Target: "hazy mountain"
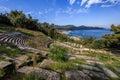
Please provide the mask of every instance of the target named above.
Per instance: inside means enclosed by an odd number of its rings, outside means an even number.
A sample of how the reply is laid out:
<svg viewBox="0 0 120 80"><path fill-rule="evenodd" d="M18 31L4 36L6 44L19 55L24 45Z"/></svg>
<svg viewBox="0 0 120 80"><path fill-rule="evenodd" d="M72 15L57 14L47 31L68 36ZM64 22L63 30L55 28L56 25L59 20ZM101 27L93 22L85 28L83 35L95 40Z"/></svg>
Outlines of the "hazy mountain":
<svg viewBox="0 0 120 80"><path fill-rule="evenodd" d="M61 30L87 30L100 29L106 29L104 28L98 27L86 26L83 25L81 26L67 25L56 25L56 27L54 28Z"/></svg>

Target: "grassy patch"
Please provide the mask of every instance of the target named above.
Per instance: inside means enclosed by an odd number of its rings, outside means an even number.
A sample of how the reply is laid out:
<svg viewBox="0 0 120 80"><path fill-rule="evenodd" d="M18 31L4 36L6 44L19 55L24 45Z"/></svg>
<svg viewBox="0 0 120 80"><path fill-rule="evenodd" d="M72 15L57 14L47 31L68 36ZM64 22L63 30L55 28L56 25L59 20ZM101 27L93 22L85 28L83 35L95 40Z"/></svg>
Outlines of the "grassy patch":
<svg viewBox="0 0 120 80"><path fill-rule="evenodd" d="M20 53L21 51L22 50L18 49L18 47L12 44L4 43L0 42L0 54L7 54L9 56L13 57Z"/></svg>
<svg viewBox="0 0 120 80"><path fill-rule="evenodd" d="M84 69L75 65L74 64L74 63L83 64L84 64L84 60L80 59L75 59L77 60L71 60L64 62L59 61L54 64L53 63L50 67L49 65L49 69L60 71L62 72L68 70L80 70ZM48 67L47 66L47 68L48 68Z"/></svg>
<svg viewBox="0 0 120 80"><path fill-rule="evenodd" d="M29 32L25 32L18 30L16 31L20 32L25 35L29 37L34 37L34 35L33 34Z"/></svg>
<svg viewBox="0 0 120 80"><path fill-rule="evenodd" d="M35 74L29 74L31 75L27 75L23 77L16 77L12 80L46 80L41 78L40 79L39 75Z"/></svg>
<svg viewBox="0 0 120 80"><path fill-rule="evenodd" d="M55 46L51 47L49 51L50 51L50 56L53 60L58 61L62 61L60 62L66 61L66 57L65 56L67 55L68 51L68 49L64 47L60 46L53 45Z"/></svg>

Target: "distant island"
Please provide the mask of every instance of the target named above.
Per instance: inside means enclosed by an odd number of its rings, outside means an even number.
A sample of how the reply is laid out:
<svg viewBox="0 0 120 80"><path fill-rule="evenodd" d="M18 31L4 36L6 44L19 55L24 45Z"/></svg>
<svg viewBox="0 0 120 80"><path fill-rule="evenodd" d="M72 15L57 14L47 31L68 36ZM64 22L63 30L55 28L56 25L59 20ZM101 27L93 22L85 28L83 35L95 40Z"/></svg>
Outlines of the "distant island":
<svg viewBox="0 0 120 80"><path fill-rule="evenodd" d="M104 29L106 28L97 27L85 26L84 25L80 26L70 25L55 25L55 28L59 30L64 30L68 31L77 30L93 30L100 29Z"/></svg>

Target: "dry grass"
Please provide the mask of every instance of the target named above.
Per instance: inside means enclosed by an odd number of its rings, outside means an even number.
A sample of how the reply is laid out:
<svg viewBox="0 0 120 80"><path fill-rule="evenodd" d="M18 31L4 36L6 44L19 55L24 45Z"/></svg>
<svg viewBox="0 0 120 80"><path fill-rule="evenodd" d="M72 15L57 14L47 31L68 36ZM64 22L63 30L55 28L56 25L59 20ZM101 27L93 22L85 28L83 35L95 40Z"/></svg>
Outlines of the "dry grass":
<svg viewBox="0 0 120 80"><path fill-rule="evenodd" d="M29 30L20 28L16 28L16 30L20 31L26 34L28 34L29 38L27 42L27 45L34 48L42 50L40 49L44 50L48 50L46 49L46 45L50 40L51 42L51 38L47 36L40 32L36 31ZM30 35L32 36L29 36Z"/></svg>

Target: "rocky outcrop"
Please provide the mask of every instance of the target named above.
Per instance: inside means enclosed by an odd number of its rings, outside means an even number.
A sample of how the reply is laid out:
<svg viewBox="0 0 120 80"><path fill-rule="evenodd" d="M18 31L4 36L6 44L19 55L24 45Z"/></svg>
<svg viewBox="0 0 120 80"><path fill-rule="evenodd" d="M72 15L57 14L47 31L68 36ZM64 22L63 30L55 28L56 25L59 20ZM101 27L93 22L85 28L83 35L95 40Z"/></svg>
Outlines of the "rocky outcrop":
<svg viewBox="0 0 120 80"><path fill-rule="evenodd" d="M14 58L14 62L16 66L16 68L18 68L24 65L24 64L28 64L26 63L30 62L29 57L25 55L19 55L19 56Z"/></svg>
<svg viewBox="0 0 120 80"><path fill-rule="evenodd" d="M50 59L47 59L43 60L40 64L39 62L37 66L43 68L47 68L48 67L49 69L50 66L55 64L56 62Z"/></svg>
<svg viewBox="0 0 120 80"><path fill-rule="evenodd" d="M87 70L84 70L82 71L93 79L97 78L98 79L99 77L99 80L110 80L104 73L100 72L91 71Z"/></svg>
<svg viewBox="0 0 120 80"><path fill-rule="evenodd" d="M4 74L3 75L9 74L13 72L14 69L15 71L15 67L13 63L8 62L4 61L0 61L0 69Z"/></svg>
<svg viewBox="0 0 120 80"><path fill-rule="evenodd" d="M119 77L112 71L103 65L98 64L100 65L99 66L103 71L106 75L112 78L118 79Z"/></svg>
<svg viewBox="0 0 120 80"><path fill-rule="evenodd" d="M39 76L41 78L47 80L60 80L61 78L60 73L55 72L53 71L40 68L34 67L26 66L21 68L17 71L18 73L18 74L23 76L26 75L32 74L32 73Z"/></svg>
<svg viewBox="0 0 120 80"><path fill-rule="evenodd" d="M29 47L21 47L21 49L27 52L30 52L43 56L43 57L47 55L49 52L44 51L33 48Z"/></svg>
<svg viewBox="0 0 120 80"><path fill-rule="evenodd" d="M4 69L10 66L11 64L12 66L12 63L4 61L0 61L0 69Z"/></svg>
<svg viewBox="0 0 120 80"><path fill-rule="evenodd" d="M81 71L65 71L65 80L91 80L91 78L87 75L85 74Z"/></svg>

